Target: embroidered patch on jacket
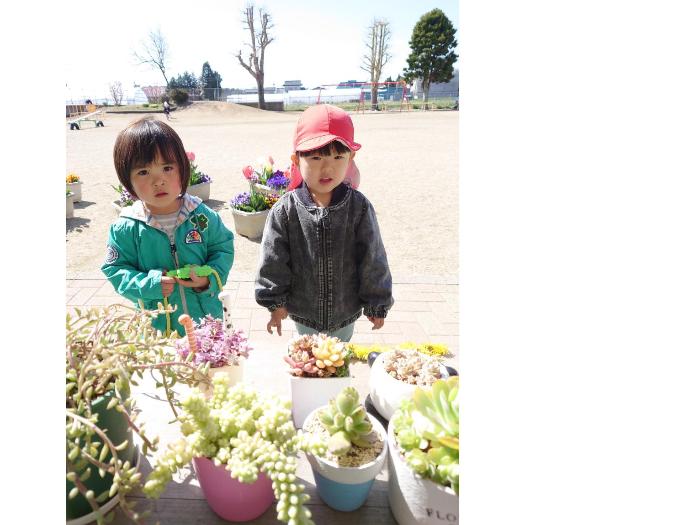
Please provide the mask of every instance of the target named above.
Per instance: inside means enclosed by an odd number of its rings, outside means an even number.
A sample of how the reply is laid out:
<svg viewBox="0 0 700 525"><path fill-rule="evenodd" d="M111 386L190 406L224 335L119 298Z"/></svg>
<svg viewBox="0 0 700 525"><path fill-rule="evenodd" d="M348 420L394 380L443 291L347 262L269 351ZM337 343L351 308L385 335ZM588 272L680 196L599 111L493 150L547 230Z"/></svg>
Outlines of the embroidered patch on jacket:
<svg viewBox="0 0 700 525"><path fill-rule="evenodd" d="M185 244L202 243L202 238L200 232L194 229L190 230L186 235L185 240Z"/></svg>
<svg viewBox="0 0 700 525"><path fill-rule="evenodd" d="M105 264L111 264L117 260L119 256L119 254L115 247L111 245L109 245L107 249L107 252L105 260Z"/></svg>
<svg viewBox="0 0 700 525"><path fill-rule="evenodd" d="M198 214L190 217L189 221L196 227L198 227L201 231L205 231L208 226L208 218L203 214Z"/></svg>

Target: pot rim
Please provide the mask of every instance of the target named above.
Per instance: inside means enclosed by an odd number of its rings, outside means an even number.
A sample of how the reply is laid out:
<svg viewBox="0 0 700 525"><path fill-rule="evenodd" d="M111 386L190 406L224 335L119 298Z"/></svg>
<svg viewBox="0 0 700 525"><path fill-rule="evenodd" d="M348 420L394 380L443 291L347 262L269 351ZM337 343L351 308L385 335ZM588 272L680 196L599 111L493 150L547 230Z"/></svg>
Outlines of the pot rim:
<svg viewBox="0 0 700 525"><path fill-rule="evenodd" d="M212 183L213 181L209 180L211 181L206 181L195 184L188 185L188 189L192 187L204 185L208 185Z"/></svg>
<svg viewBox="0 0 700 525"><path fill-rule="evenodd" d="M372 370L377 365L380 358L382 367L379 369L381 373L389 379L403 385L410 387L425 388L429 387L421 387L417 385L411 384L401 380L397 379L392 376L388 374L383 366L384 356L387 352L383 352L378 355L372 365ZM441 361L439 365L441 372L441 379L446 379L450 377L446 367Z"/></svg>
<svg viewBox="0 0 700 525"><path fill-rule="evenodd" d="M389 422L387 430L387 441L389 441L389 447L390 451L392 448L396 451L396 455L406 468L418 479L426 483L433 485L437 490L453 496L458 497L458 494L451 488L440 484L428 478L422 476L415 472L407 462L403 456L403 449L401 448L396 440L393 428L393 415Z"/></svg>
<svg viewBox="0 0 700 525"><path fill-rule="evenodd" d="M311 455L320 463L327 467L335 469L341 472L362 472L376 467L377 463L382 463L388 454L388 440L387 433L382 424L372 414L366 413L372 423L373 429L383 435L384 441L382 450L378 456L373 460L367 463L354 467L346 467L333 464L324 458L310 452L306 454ZM325 409L328 405L326 404L313 410L306 418L302 426L302 430L306 422L315 415L318 410Z"/></svg>
<svg viewBox="0 0 700 525"><path fill-rule="evenodd" d="M312 380L345 380L349 381L353 378L349 375L340 377L336 376L330 377L313 377L297 376L287 373L291 381Z"/></svg>
<svg viewBox="0 0 700 525"><path fill-rule="evenodd" d="M234 215L249 216L264 214L266 214L271 210L269 209L260 211L252 212L248 212L240 210L233 208L229 203L229 208Z"/></svg>

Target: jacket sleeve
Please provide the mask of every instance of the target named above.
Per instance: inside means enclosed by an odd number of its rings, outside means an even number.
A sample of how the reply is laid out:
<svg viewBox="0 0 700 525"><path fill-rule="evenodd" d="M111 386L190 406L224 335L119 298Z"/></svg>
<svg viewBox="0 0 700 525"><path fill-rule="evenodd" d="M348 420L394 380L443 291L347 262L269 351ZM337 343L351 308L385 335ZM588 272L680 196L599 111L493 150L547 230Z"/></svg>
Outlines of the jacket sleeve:
<svg viewBox="0 0 700 525"><path fill-rule="evenodd" d="M392 279L375 212L371 203L366 200L366 207L360 219L357 229L359 289L359 298L366 316L385 318L394 301L392 295Z"/></svg>
<svg viewBox="0 0 700 525"><path fill-rule="evenodd" d="M162 269L152 269L148 271L138 270L137 239L137 230L131 226L121 221L111 225L109 233L106 258L101 268L102 271L120 295L135 302L140 299L147 300L158 300L163 298L161 284Z"/></svg>
<svg viewBox="0 0 700 525"><path fill-rule="evenodd" d="M210 233L208 237L207 248L207 259L205 264L211 267L217 272L221 280L222 286L226 284L228 276L233 264L234 256L234 252L233 233L226 226L216 212L208 213L209 219L209 225ZM209 275L210 283L209 288L203 291L205 293L214 290L220 291L214 274Z"/></svg>
<svg viewBox="0 0 700 525"><path fill-rule="evenodd" d="M276 204L271 210L266 221L262 239L262 243L257 274L255 284L255 299L257 303L271 311L287 304L289 290L291 282L291 270L289 265L290 253L286 211L281 204Z"/></svg>

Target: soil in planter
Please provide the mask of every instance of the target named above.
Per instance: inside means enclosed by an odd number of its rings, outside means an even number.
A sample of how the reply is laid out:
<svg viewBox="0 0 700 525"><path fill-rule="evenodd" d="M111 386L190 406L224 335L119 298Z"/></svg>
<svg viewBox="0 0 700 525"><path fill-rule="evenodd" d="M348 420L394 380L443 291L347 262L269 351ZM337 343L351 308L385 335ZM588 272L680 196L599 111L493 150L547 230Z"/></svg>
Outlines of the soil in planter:
<svg viewBox="0 0 700 525"><path fill-rule="evenodd" d="M384 446L383 436L373 430L371 434L367 437L371 444L369 447L360 447L353 445L347 454L341 457L336 456L327 451L323 459L336 466L343 467L358 467L373 461L381 454ZM320 436L323 441L327 443L330 438L330 434L318 419L317 415L315 415L303 428L304 431Z"/></svg>
<svg viewBox="0 0 700 525"><path fill-rule="evenodd" d="M442 378L442 371L440 365L440 361L430 356L425 355L413 350L393 350L384 354L384 368L387 374L392 377L407 384L425 388L431 387L433 383Z"/></svg>

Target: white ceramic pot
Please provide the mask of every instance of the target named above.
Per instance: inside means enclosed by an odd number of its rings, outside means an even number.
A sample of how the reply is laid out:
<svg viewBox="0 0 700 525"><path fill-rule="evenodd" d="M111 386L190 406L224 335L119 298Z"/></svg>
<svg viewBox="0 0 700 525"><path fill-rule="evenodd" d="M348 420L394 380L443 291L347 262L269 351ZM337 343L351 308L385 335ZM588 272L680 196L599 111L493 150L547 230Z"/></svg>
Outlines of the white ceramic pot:
<svg viewBox="0 0 700 525"><path fill-rule="evenodd" d="M74 217L74 206L73 199L74 195L73 193L69 193L67 194L66 195L66 218L70 218Z"/></svg>
<svg viewBox="0 0 700 525"><path fill-rule="evenodd" d="M381 452L374 460L356 467L345 467L336 465L321 457L306 453L307 458L313 471L319 496L328 505L336 510L347 511L355 510L364 504L375 479L383 467L388 451L386 432L382 424L371 414L367 414L376 433L382 437L384 444ZM311 423L319 410L325 409L326 405L315 409L305 418L304 425Z"/></svg>
<svg viewBox="0 0 700 525"><path fill-rule="evenodd" d="M235 229L238 234L247 238L257 240L261 239L267 217L270 210L265 210L258 212L244 212L230 207L233 216Z"/></svg>
<svg viewBox="0 0 700 525"><path fill-rule="evenodd" d="M221 372L228 375L229 385L230 387L243 380L244 370L244 359L240 357L238 365L228 365L209 369L208 375L210 379L213 379L214 375ZM204 393L207 398L210 397L213 392L213 387L202 382L199 386L200 390Z"/></svg>
<svg viewBox="0 0 700 525"><path fill-rule="evenodd" d="M199 197L203 201L209 200L210 196L211 182L204 182L192 186L188 186L187 191L188 194Z"/></svg>
<svg viewBox="0 0 700 525"><path fill-rule="evenodd" d="M377 412L388 421L399 406L403 399L410 399L417 386L409 384L394 378L386 372L384 362L386 353L380 353L373 363L370 370L369 385L370 398ZM440 367L443 379L449 378L449 373L442 364Z"/></svg>
<svg viewBox="0 0 700 525"><path fill-rule="evenodd" d="M66 190L74 193L73 201L78 202L82 200L82 182L78 181L73 183L66 183Z"/></svg>
<svg viewBox="0 0 700 525"><path fill-rule="evenodd" d="M292 405L292 413L294 424L296 428L301 428L306 417L316 408L326 405L330 400L334 398L346 387L351 386L351 377L328 377L324 378L312 377L304 377L290 376L290 381Z"/></svg>
<svg viewBox="0 0 700 525"><path fill-rule="evenodd" d="M395 440L393 428L393 421L390 421L387 432L388 436L389 460L389 503L393 515L399 525L436 525L457 524L459 520L459 499L457 494L451 489L419 476L410 468L402 456Z"/></svg>

